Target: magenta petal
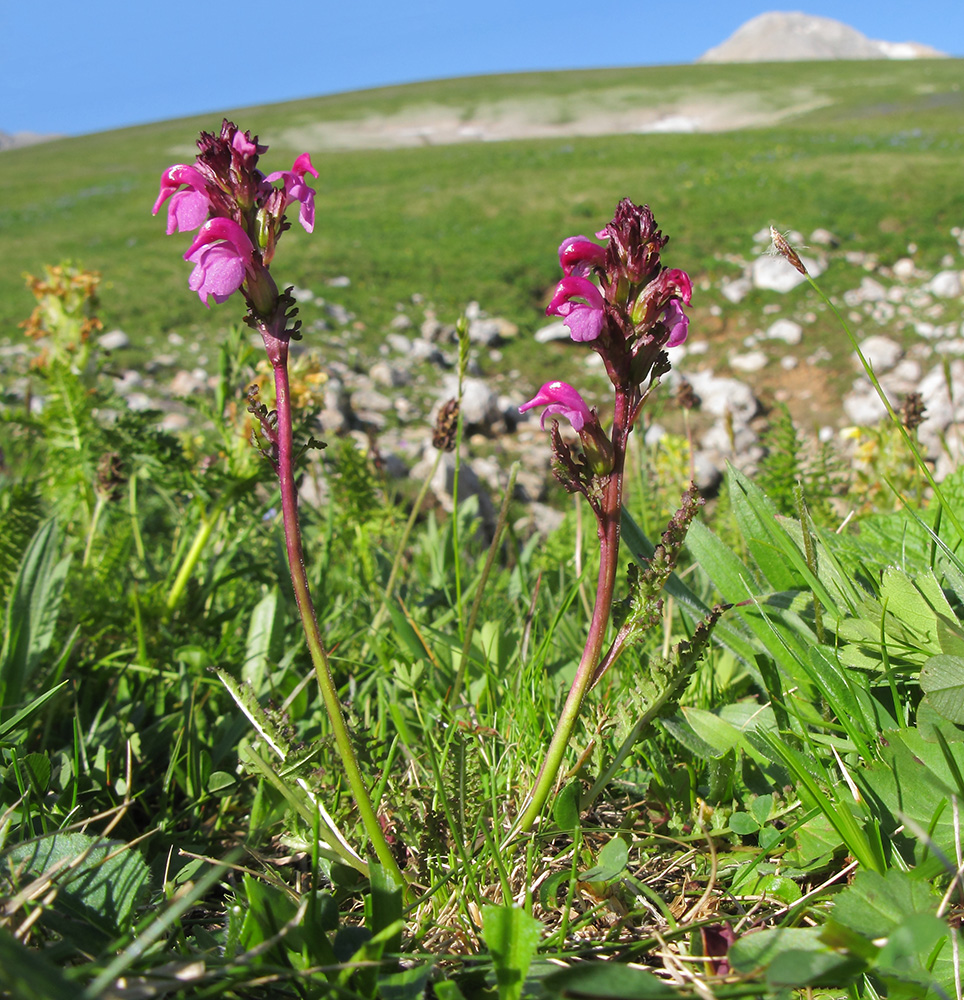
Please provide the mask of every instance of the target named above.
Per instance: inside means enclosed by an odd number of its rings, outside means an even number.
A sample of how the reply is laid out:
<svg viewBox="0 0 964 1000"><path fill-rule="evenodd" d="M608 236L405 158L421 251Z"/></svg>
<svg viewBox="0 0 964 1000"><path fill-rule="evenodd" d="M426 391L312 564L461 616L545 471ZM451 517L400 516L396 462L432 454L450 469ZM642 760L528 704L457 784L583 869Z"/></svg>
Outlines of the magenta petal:
<svg viewBox="0 0 964 1000"><path fill-rule="evenodd" d="M690 305L692 296L692 283L687 273L679 269L667 269L662 272L657 280L661 281L667 290L672 288L685 305Z"/></svg>
<svg viewBox="0 0 964 1000"><path fill-rule="evenodd" d="M564 323L569 328L573 341L586 342L594 340L600 336L605 324L604 301L598 288L586 278L574 275L563 279L558 285L554 296L546 310L547 315L558 315L564 318ZM572 298L584 298L586 302L573 302Z"/></svg>
<svg viewBox="0 0 964 1000"><path fill-rule="evenodd" d="M175 164L165 170L162 174L159 194L153 207L152 214L157 214L160 208L167 199L171 198L168 213L167 233L171 234L175 231L188 231L198 228L204 221L208 214L210 207L207 191L207 185L202 175L193 167L183 164ZM187 185L188 190L178 190Z"/></svg>
<svg viewBox="0 0 964 1000"><path fill-rule="evenodd" d="M192 190L182 190L174 193L168 207L168 216L167 235L172 234L175 230L181 232L189 232L198 228L203 224L207 217L210 209L210 202L205 194Z"/></svg>
<svg viewBox="0 0 964 1000"><path fill-rule="evenodd" d="M305 173L310 173L315 179L319 176L318 172L311 163L310 154L306 152L299 155L295 160L292 167L292 173L298 174L299 176L303 177Z"/></svg>
<svg viewBox="0 0 964 1000"><path fill-rule="evenodd" d="M202 301L208 306L208 296L213 296L217 303L223 302L242 286L246 273L245 264L230 245L222 243L200 247L189 259L196 265L189 279L189 287L198 293Z"/></svg>
<svg viewBox="0 0 964 1000"><path fill-rule="evenodd" d="M589 274L594 266L602 265L605 261L606 249L589 240L584 236L573 236L563 241L559 248L559 258L561 267L567 276L575 275L582 276Z"/></svg>
<svg viewBox="0 0 964 1000"><path fill-rule="evenodd" d="M669 332L668 338L664 346L670 348L678 346L686 340L688 330L689 318L684 314L679 299L672 299L665 307L661 320Z"/></svg>
<svg viewBox="0 0 964 1000"><path fill-rule="evenodd" d="M544 428L546 416L557 414L567 418L577 432L581 431L587 422L592 419L592 413L579 392L570 385L559 380L544 384L533 398L518 408L522 413L536 406L547 406L542 418L542 425Z"/></svg>
<svg viewBox="0 0 964 1000"><path fill-rule="evenodd" d="M250 239L243 229L235 221L222 217L215 217L204 224L191 246L184 255L185 259L192 260L192 255L201 247L219 241L225 241L232 246L236 255L243 259L246 263L250 261L253 255L254 247Z"/></svg>
<svg viewBox="0 0 964 1000"><path fill-rule="evenodd" d="M600 335L605 323L605 316L601 309L596 309L587 305L577 303L570 305L569 313L564 318L564 324L569 328L573 342L588 342L597 339Z"/></svg>

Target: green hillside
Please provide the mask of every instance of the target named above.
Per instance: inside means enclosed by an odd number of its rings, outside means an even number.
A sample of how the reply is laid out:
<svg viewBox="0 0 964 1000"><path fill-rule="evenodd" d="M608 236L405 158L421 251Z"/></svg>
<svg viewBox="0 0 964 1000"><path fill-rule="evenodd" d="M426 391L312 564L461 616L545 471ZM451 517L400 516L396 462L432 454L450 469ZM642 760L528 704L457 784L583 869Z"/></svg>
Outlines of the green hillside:
<svg viewBox="0 0 964 1000"><path fill-rule="evenodd" d="M542 323L540 304L557 274L554 250L561 236L591 228L607 218L621 195L650 203L673 240L667 259L703 279L727 274L726 255L752 253L751 235L770 222L807 233L818 225L831 229L847 247L877 251L883 259L902 255L913 241L922 265L936 267L949 246L948 228L964 223L964 192L960 170L964 128L964 65L961 60L686 66L484 77L389 88L224 112L272 146L263 163L267 170L282 168L306 148L320 170L316 234L291 233L275 266L280 277L345 305L357 318L360 343L377 340L387 319L416 292L437 305L440 318L451 319L472 299L530 331ZM190 160L197 130L217 128L222 112L58 141L0 153L0 228L9 265L0 276L0 338L9 342L33 303L21 275L67 258L105 274L102 310L106 325L123 327L135 345L132 360L170 330L205 341L237 316L227 307L204 312L187 288L186 236L165 237L163 220L149 215L161 170L172 162ZM561 132L619 118L631 108L656 109L668 117L692 106L734 116L741 107L757 125L719 133L570 136L387 149L325 149L325 128L333 123L385 122L447 109L466 123L503 120L510 110L525 127L548 123ZM713 289L696 297L696 316L714 303L730 308ZM325 279L345 275L352 281L346 288L325 288Z"/></svg>

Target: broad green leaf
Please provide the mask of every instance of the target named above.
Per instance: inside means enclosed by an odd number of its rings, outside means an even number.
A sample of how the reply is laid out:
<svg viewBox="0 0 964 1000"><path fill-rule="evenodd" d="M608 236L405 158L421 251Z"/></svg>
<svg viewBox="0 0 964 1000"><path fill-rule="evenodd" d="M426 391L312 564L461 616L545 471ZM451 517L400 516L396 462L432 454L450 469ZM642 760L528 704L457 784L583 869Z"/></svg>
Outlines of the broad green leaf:
<svg viewBox="0 0 964 1000"><path fill-rule="evenodd" d="M270 665L276 663L281 655L284 630L283 609L279 589L274 586L252 610L248 631L245 656L241 673L242 679L251 684L257 694L261 693L262 686Z"/></svg>
<svg viewBox="0 0 964 1000"><path fill-rule="evenodd" d="M904 825L903 837L913 842L918 860L931 853L928 839L948 857L954 857L956 835L950 803L952 794L958 794L956 777L944 756L944 748L938 743L927 742L922 733L912 728L884 732L881 737L880 762L858 772L858 778L877 802L877 811L881 813L885 832L891 833ZM964 742L945 744L959 772L964 772Z"/></svg>
<svg viewBox="0 0 964 1000"><path fill-rule="evenodd" d="M925 663L920 672L920 687L927 695L931 707L946 719L957 724L964 723L964 658L943 654L930 657Z"/></svg>
<svg viewBox="0 0 964 1000"><path fill-rule="evenodd" d="M802 988L809 985L841 986L847 983L866 966L861 958L831 950L821 939L819 928L789 928L775 927L742 936L729 950L729 961L735 971L748 974L761 969L766 971L767 981L772 985Z"/></svg>
<svg viewBox="0 0 964 1000"><path fill-rule="evenodd" d="M740 836L745 836L757 833L760 829L760 824L757 819L748 813L742 812L735 812L730 816L728 824L729 829Z"/></svg>
<svg viewBox="0 0 964 1000"><path fill-rule="evenodd" d="M808 820L790 835L791 848L785 856L786 861L798 868L806 870L823 863L843 846L841 837L824 814L819 813Z"/></svg>
<svg viewBox="0 0 964 1000"><path fill-rule="evenodd" d="M371 892L365 899L367 923L373 935L378 935L388 927L401 922L403 910L403 887L399 885L380 864L369 864L369 871ZM397 937L389 938L386 942L386 949L390 952L398 952L401 946L400 932Z"/></svg>
<svg viewBox="0 0 964 1000"><path fill-rule="evenodd" d="M0 995L18 1000L77 1000L78 994L77 984L66 981L57 964L36 949L30 949L16 939L4 928L0 926Z"/></svg>
<svg viewBox="0 0 964 1000"><path fill-rule="evenodd" d="M580 824L580 813L579 804L582 791L582 784L578 779L574 779L562 788L553 803L552 812L554 821L561 830L568 832L575 830Z"/></svg>
<svg viewBox="0 0 964 1000"><path fill-rule="evenodd" d="M769 819L773 806L774 799L772 794L757 795L759 796L752 800L749 807L752 814L761 825Z"/></svg>
<svg viewBox="0 0 964 1000"><path fill-rule="evenodd" d="M907 915L903 921L894 927L880 951L877 964L880 969L892 970L898 974L912 972L923 974L924 981L932 980L927 970L927 965L936 947L946 940L950 930L947 924L932 913L915 913Z"/></svg>
<svg viewBox="0 0 964 1000"><path fill-rule="evenodd" d="M541 980L543 987L552 994L591 1000L671 1000L679 995L677 989L646 970L630 967L622 963L601 961L582 963L553 973Z"/></svg>
<svg viewBox="0 0 964 1000"><path fill-rule="evenodd" d="M628 859L628 846L621 836L614 836L599 852L596 865L579 876L581 880L587 882L600 881L605 882L616 878L625 870Z"/></svg>
<svg viewBox="0 0 964 1000"><path fill-rule="evenodd" d="M894 567L884 569L881 585L881 601L886 608L887 615L895 620L901 627L899 635L910 643L932 654L941 653L937 614L919 588L903 571ZM933 597L933 588L928 583L934 579L931 573L919 573L916 580ZM941 599L947 615L953 618L953 613L942 597ZM888 623L888 632L894 631L893 623Z"/></svg>
<svg viewBox="0 0 964 1000"><path fill-rule="evenodd" d="M519 907L486 905L482 909L482 935L493 961L499 1000L519 1000L525 979L541 938L542 924Z"/></svg>
<svg viewBox="0 0 964 1000"><path fill-rule="evenodd" d="M717 755L721 756L732 749L745 747L745 736L734 726L720 718L715 714L705 710L692 707L681 707L681 711L699 738L711 746Z"/></svg>
<svg viewBox="0 0 964 1000"><path fill-rule="evenodd" d="M19 762L21 768L29 780L29 783L36 793L43 795L49 786L52 770L51 762L45 753L30 753L23 757Z"/></svg>
<svg viewBox="0 0 964 1000"><path fill-rule="evenodd" d="M0 649L0 709L9 715L9 708L22 700L24 686L41 664L52 642L70 561L70 557L60 558L60 542L57 522L52 518L39 528L27 549L13 585L6 608L3 645Z"/></svg>
<svg viewBox="0 0 964 1000"><path fill-rule="evenodd" d="M941 899L928 883L897 869L889 869L883 874L870 871L859 871L851 884L836 897L833 915L836 921L872 939L889 936L906 919L915 914L935 914Z"/></svg>
<svg viewBox="0 0 964 1000"><path fill-rule="evenodd" d="M426 988L433 968L434 960L430 960L399 972L379 975L377 980L379 993L382 1000L418 1000L425 995ZM437 988L434 992L438 996Z"/></svg>
<svg viewBox="0 0 964 1000"><path fill-rule="evenodd" d="M138 852L117 841L106 841L80 833L57 833L13 848L8 856L14 867L22 872L21 878L48 875L59 888L54 905L78 916L110 934L122 932L128 927L134 910L147 891L150 875L148 867Z"/></svg>

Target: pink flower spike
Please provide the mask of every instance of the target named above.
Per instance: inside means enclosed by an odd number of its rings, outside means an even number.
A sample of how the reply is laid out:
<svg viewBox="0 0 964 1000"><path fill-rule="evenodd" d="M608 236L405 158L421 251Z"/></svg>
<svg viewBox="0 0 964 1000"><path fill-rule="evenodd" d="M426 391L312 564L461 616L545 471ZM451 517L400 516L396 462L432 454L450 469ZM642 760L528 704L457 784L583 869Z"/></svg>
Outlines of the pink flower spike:
<svg viewBox="0 0 964 1000"><path fill-rule="evenodd" d="M184 257L196 265L189 279L189 287L198 293L202 301L209 306L208 297L213 296L216 303L222 303L242 286L252 261L254 247L249 237L238 224L228 219L217 217L206 222Z"/></svg>
<svg viewBox="0 0 964 1000"><path fill-rule="evenodd" d="M604 301L598 288L588 279L578 276L570 276L563 279L558 285L554 296L546 310L547 315L557 315L562 317L565 324L569 329L573 340L577 342L588 342L599 338L605 324ZM573 302L572 298L584 298L585 302Z"/></svg>
<svg viewBox="0 0 964 1000"><path fill-rule="evenodd" d="M308 174L315 178L319 176L310 159L310 154L304 153L296 158L290 171L278 171L268 175L266 181L270 183L280 179L284 181L285 204L294 201L300 201L299 221L307 232L312 233L314 224L314 190L305 183L304 176Z"/></svg>
<svg viewBox="0 0 964 1000"><path fill-rule="evenodd" d="M167 235L171 234L175 231L185 232L197 229L207 218L210 208L210 203L207 192L207 185L202 175L193 167L183 164L174 164L162 173L159 195L154 205L152 214L156 215L165 201L171 199L168 209ZM187 189L179 190L183 185L187 185Z"/></svg>
<svg viewBox="0 0 964 1000"><path fill-rule="evenodd" d="M558 414L568 419L576 432L580 432L586 424L594 419L591 411L578 391L571 386L561 381L554 381L543 385L532 399L518 408L521 413L537 406L546 406L541 422L543 429L547 416Z"/></svg>
<svg viewBox="0 0 964 1000"><path fill-rule="evenodd" d="M559 248L559 256L560 264L566 276L584 276L591 273L593 267L605 263L606 249L590 241L584 236L573 236L563 241Z"/></svg>

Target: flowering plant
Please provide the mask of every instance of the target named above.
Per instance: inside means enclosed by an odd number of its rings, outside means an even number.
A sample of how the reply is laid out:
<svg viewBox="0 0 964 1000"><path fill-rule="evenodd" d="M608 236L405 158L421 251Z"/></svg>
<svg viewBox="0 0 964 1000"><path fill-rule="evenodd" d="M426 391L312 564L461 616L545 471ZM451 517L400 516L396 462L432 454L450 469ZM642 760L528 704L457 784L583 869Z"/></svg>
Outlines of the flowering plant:
<svg viewBox="0 0 964 1000"><path fill-rule="evenodd" d="M162 172L159 194L153 208L154 215L168 203L167 232L199 230L184 257L194 265L188 284L208 306L212 297L220 304L240 290L247 306L245 322L261 334L274 377L276 409L271 411L257 399L256 386L249 395L249 410L260 425L263 452L278 474L287 555L293 587L315 673L349 785L374 852L382 866L400 886L405 882L371 803L349 735L318 624L305 570L293 460L294 449L291 392L288 364L290 339L299 337L300 324L290 288L280 293L269 270L280 236L290 227L285 214L294 202L299 203L299 222L309 234L314 228L314 191L306 184L306 175L319 176L306 152L296 158L290 170L264 174L256 166L266 147L225 119L218 135L202 132L198 144L199 152L194 165L176 164ZM338 852L345 848L337 831L331 830L329 841ZM343 858L367 871L358 854L347 852Z"/></svg>
<svg viewBox="0 0 964 1000"><path fill-rule="evenodd" d="M631 601L636 610L606 650L605 643L614 597L622 514L623 480L627 441L649 394L670 367L666 350L685 342L689 321L683 307L691 305L692 285L686 272L662 266L660 254L668 240L657 227L650 208L625 199L619 203L612 221L596 234L605 246L581 235L566 238L557 251L563 275L545 312L562 317L575 342L585 344L601 356L614 391L614 411L611 433L605 431L596 412L574 387L559 381L547 382L520 410L544 406L542 424L550 417L565 417L579 437L578 447L564 442L555 419L551 431L554 474L569 492L582 492L595 514L600 550L600 565L595 604L583 655L540 772L515 828L524 831L532 827L551 792L585 695L643 624L652 622L660 607L658 594L673 565L688 524L700 504L692 487L660 545L659 564L635 579L636 591Z"/></svg>

